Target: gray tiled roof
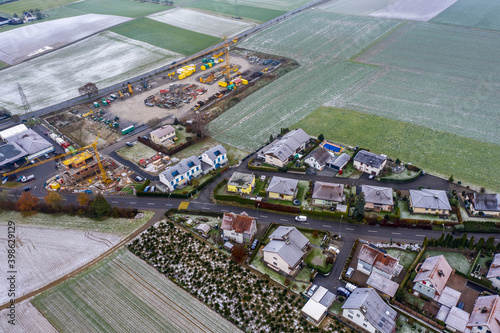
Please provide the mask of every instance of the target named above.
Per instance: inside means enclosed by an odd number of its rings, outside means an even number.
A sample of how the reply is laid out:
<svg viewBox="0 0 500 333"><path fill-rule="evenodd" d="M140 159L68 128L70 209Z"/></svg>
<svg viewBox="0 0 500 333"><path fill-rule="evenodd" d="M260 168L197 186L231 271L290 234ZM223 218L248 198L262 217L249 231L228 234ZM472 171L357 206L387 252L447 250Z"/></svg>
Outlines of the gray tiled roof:
<svg viewBox="0 0 500 333"><path fill-rule="evenodd" d="M394 205L393 193L391 188L366 185L362 185L362 191L365 196L365 202L370 203L380 204L387 205Z"/></svg>
<svg viewBox="0 0 500 333"><path fill-rule="evenodd" d="M310 136L306 132L301 129L297 129L291 131L286 134L268 150L263 153L266 154L271 154L275 156L282 161L287 160L301 145L309 140Z"/></svg>
<svg viewBox="0 0 500 333"><path fill-rule="evenodd" d="M274 176L271 181L267 189L267 192L271 192L276 193L287 195L294 195L297 189L298 181L298 180Z"/></svg>
<svg viewBox="0 0 500 333"><path fill-rule="evenodd" d="M215 160L217 157L227 153L226 149L221 145L218 145L204 152L204 154L208 154L207 155L211 160Z"/></svg>
<svg viewBox="0 0 500 333"><path fill-rule="evenodd" d="M317 148L317 149L313 151L310 155L306 157L306 159L311 158L311 157L315 159L318 164L324 166L328 161L332 159L332 157L328 151L326 149L322 148Z"/></svg>
<svg viewBox="0 0 500 333"><path fill-rule="evenodd" d="M343 202L344 190L344 184L339 184L324 182L316 181L314 187L313 193L312 195L312 199L319 199L339 202Z"/></svg>
<svg viewBox="0 0 500 333"><path fill-rule="evenodd" d="M159 138L161 138L172 133L176 134L175 133L175 129L173 126L169 125L166 125L162 127L157 129L150 132L150 134L154 134Z"/></svg>
<svg viewBox="0 0 500 333"><path fill-rule="evenodd" d="M413 207L434 209L445 210L452 210L445 191L439 190L423 189L421 190L410 190L410 194L411 200Z"/></svg>
<svg viewBox="0 0 500 333"><path fill-rule="evenodd" d="M52 143L46 140L40 135L36 132L31 129L29 129L22 133L17 134L11 137L6 140L10 143L14 142L21 147L30 155L37 153L48 148L53 147Z"/></svg>
<svg viewBox="0 0 500 333"><path fill-rule="evenodd" d="M342 307L342 309L356 309L361 311L369 322L379 331L383 333L391 333L396 324L395 319L397 315L397 312L384 302L374 289L370 288L356 288L351 294Z"/></svg>
<svg viewBox="0 0 500 333"><path fill-rule="evenodd" d="M350 159L351 158L348 154L344 153L342 153L342 154L328 162L331 165L335 166L339 168L343 167Z"/></svg>
<svg viewBox="0 0 500 333"><path fill-rule="evenodd" d="M263 252L273 252L278 254L290 267L294 267L302 258L304 254L302 250L310 241L294 227L289 227L279 226L270 237L271 241L263 248Z"/></svg>
<svg viewBox="0 0 500 333"><path fill-rule="evenodd" d="M28 153L15 143L13 142L14 143L5 144L0 146L0 166L3 165L13 162L23 157L28 155Z"/></svg>
<svg viewBox="0 0 500 333"><path fill-rule="evenodd" d="M362 150L358 152L354 158L354 161L357 161L365 164L375 168L379 168L384 162L386 158L380 155L375 154L371 152L369 152L365 150Z"/></svg>
<svg viewBox="0 0 500 333"><path fill-rule="evenodd" d="M200 166L201 162L198 158L198 157L194 155L190 157L182 160L180 162L174 166L168 168L164 171L162 173L167 180L170 181L174 180L176 176L180 174L181 175L185 173L191 169L190 163L191 165L191 163L195 166Z"/></svg>
<svg viewBox="0 0 500 333"><path fill-rule="evenodd" d="M242 173L238 172L234 172L229 181L228 180L228 185L243 187L241 186L247 186L252 183L255 177L253 174Z"/></svg>
<svg viewBox="0 0 500 333"><path fill-rule="evenodd" d="M500 194L492 194L474 193L474 206L475 210L482 211L500 211Z"/></svg>

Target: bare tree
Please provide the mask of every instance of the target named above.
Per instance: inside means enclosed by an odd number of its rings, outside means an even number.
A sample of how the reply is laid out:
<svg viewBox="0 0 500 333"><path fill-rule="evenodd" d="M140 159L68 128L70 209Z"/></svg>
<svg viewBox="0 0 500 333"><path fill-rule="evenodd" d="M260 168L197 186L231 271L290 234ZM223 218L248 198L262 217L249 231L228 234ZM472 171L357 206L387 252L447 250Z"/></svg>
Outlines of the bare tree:
<svg viewBox="0 0 500 333"><path fill-rule="evenodd" d="M192 128L193 132L196 133L199 138L203 138L207 136L208 135L208 131L207 122L203 117L201 113L196 113L193 119Z"/></svg>
<svg viewBox="0 0 500 333"><path fill-rule="evenodd" d="M78 88L78 92L83 96L83 95L87 95L90 100L90 98L92 95L96 95L98 94L98 90L97 86L93 83L89 82L90 83L87 83L83 86Z"/></svg>
<svg viewBox="0 0 500 333"><path fill-rule="evenodd" d="M160 118L156 117L151 119L147 122L147 124L150 128L154 128L160 124L162 123L160 122L162 122Z"/></svg>

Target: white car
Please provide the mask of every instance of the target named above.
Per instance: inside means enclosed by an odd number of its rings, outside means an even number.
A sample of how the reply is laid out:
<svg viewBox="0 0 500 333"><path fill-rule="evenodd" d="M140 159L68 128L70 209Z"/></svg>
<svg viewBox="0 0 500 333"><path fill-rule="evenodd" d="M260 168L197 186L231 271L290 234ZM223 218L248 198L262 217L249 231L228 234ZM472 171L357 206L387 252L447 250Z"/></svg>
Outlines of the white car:
<svg viewBox="0 0 500 333"><path fill-rule="evenodd" d="M305 222L307 221L307 217L305 216L296 216L295 219L295 221L300 222Z"/></svg>
<svg viewBox="0 0 500 333"><path fill-rule="evenodd" d="M355 270L351 267L349 268L348 269L345 275L348 279L349 278L353 275L354 271Z"/></svg>
<svg viewBox="0 0 500 333"><path fill-rule="evenodd" d="M337 254L339 254L340 251L337 247L333 246L329 246L328 251L333 252Z"/></svg>

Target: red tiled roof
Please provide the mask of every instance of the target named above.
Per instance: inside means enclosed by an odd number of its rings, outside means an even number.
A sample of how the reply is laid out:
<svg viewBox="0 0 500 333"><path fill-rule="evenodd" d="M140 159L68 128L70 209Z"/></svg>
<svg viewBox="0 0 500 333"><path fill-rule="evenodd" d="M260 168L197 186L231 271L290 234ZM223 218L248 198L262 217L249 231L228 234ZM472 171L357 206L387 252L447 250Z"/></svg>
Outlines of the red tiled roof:
<svg viewBox="0 0 500 333"><path fill-rule="evenodd" d="M245 213L239 214L229 213L225 213L222 220L221 227L224 230L233 230L237 233L249 233L252 231L252 227L254 223L254 218L249 216Z"/></svg>

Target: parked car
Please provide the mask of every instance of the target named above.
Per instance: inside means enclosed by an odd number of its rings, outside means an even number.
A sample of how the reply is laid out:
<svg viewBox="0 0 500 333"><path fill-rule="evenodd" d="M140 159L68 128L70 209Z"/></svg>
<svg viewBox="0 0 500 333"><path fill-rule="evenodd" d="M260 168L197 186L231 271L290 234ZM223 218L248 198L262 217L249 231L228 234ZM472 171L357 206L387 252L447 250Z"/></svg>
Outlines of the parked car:
<svg viewBox="0 0 500 333"><path fill-rule="evenodd" d="M368 179L372 180L372 179L376 176L372 174L370 175L369 175Z"/></svg>
<svg viewBox="0 0 500 333"><path fill-rule="evenodd" d="M358 287L354 284L350 283L346 283L346 284L345 288L349 291L352 292Z"/></svg>
<svg viewBox="0 0 500 333"><path fill-rule="evenodd" d="M31 190L31 187L27 186L23 188L24 189L22 190L26 192Z"/></svg>
<svg viewBox="0 0 500 333"><path fill-rule="evenodd" d="M314 284L309 288L309 289L306 294L308 297L312 297L316 291L319 287L318 285Z"/></svg>
<svg viewBox="0 0 500 333"><path fill-rule="evenodd" d="M250 248L252 251L255 250L258 244L259 240L257 239L255 239L252 244Z"/></svg>
<svg viewBox="0 0 500 333"><path fill-rule="evenodd" d="M337 294L347 297L349 297L351 293L351 292L346 289L342 287L338 287L337 290Z"/></svg>
<svg viewBox="0 0 500 333"><path fill-rule="evenodd" d="M299 200L294 200L293 203L294 206L300 206L301 205L301 201Z"/></svg>
<svg viewBox="0 0 500 333"><path fill-rule="evenodd" d="M305 222L307 221L307 217L305 216L296 216L295 219L295 221L300 222Z"/></svg>
<svg viewBox="0 0 500 333"><path fill-rule="evenodd" d="M345 275L348 279L349 278L353 275L354 271L355 270L351 267L349 268L348 269Z"/></svg>
<svg viewBox="0 0 500 333"><path fill-rule="evenodd" d="M126 145L130 147L133 147L133 144L129 142L126 142Z"/></svg>
<svg viewBox="0 0 500 333"><path fill-rule="evenodd" d="M49 159L51 157L47 154L44 154L45 159Z"/></svg>
<svg viewBox="0 0 500 333"><path fill-rule="evenodd" d="M151 186L147 185L149 186L145 186L147 187L144 189L144 192L148 192L150 190Z"/></svg>
<svg viewBox="0 0 500 333"><path fill-rule="evenodd" d="M143 136L141 137L145 140L149 140L149 137L145 136Z"/></svg>
<svg viewBox="0 0 500 333"><path fill-rule="evenodd" d="M139 176L136 176L135 178L138 182L142 182L143 180L143 178Z"/></svg>
<svg viewBox="0 0 500 333"><path fill-rule="evenodd" d="M333 246L329 246L328 249L328 251L333 252L336 254L339 254L340 250L337 247Z"/></svg>
<svg viewBox="0 0 500 333"><path fill-rule="evenodd" d="M85 191L84 189L84 193L91 194L92 192L92 190L88 189L86 189Z"/></svg>

